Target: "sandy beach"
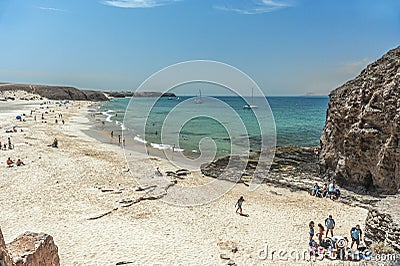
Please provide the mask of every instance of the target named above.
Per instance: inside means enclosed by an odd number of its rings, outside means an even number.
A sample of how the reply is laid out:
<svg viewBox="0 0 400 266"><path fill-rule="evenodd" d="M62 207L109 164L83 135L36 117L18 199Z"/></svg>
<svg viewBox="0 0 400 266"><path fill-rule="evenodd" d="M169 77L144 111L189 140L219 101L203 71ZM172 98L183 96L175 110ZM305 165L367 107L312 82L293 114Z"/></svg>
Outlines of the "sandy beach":
<svg viewBox="0 0 400 266"><path fill-rule="evenodd" d="M207 205L192 207L180 207L167 204L160 200L142 200L133 205L125 204L144 197L145 192L137 190L136 178L154 175L156 165L164 172L177 169L168 162L155 157L149 162L148 157L134 151L128 152L135 163L130 165L129 172L125 159L124 150L116 144L117 140L102 142L83 133L91 129L93 122L87 117L91 102L76 102L65 105L48 104L39 105L45 101L32 101L0 102L0 142L5 143L10 136L15 149L0 151L1 174L0 181L0 225L7 243L25 231L46 232L52 236L59 249L61 265L115 265L120 262L132 262L128 265L226 265L233 262L237 265L289 265L310 264L306 261L281 261L276 257L271 261L271 253L266 260L259 259L259 251L268 246L268 250L306 250L308 246L308 224L312 219L316 224L322 223L332 213L337 225L335 235L349 236L349 229L358 223L363 227L368 210L357 207L351 207L339 202L311 197L305 192L292 192L287 189L264 185L252 193L242 184L238 184L230 191L217 200ZM194 172L185 179L177 182L188 186L210 182L211 178L203 176L198 172ZM234 205L241 195L245 198L243 210L249 217L236 215ZM18 167L7 167L6 161L9 156L14 160L21 159L26 165ZM16 125L17 133L6 133L6 128ZM54 138L58 139L59 148L49 148ZM15 116L24 114L25 122L16 121ZM62 114L66 124L61 124L57 114ZM334 261L325 260L319 264L334 264ZM43 112L45 119L39 119Z"/></svg>

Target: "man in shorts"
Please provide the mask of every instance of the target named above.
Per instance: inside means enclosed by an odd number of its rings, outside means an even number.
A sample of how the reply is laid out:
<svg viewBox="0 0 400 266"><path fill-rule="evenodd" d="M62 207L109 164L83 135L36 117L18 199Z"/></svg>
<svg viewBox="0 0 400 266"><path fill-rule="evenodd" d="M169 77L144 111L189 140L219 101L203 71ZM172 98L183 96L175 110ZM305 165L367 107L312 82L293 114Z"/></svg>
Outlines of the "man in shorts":
<svg viewBox="0 0 400 266"><path fill-rule="evenodd" d="M333 235L333 230L335 227L335 222L333 218L332 219L332 215L328 215L330 216L325 220L325 224L327 228L326 233L326 237L328 237L329 230L331 233L332 238L334 234Z"/></svg>
<svg viewBox="0 0 400 266"><path fill-rule="evenodd" d="M353 227L350 232L351 238L352 240L351 247L352 249L355 242L358 250L360 242L360 241L362 237L362 230L360 229L360 225L356 225L356 227Z"/></svg>

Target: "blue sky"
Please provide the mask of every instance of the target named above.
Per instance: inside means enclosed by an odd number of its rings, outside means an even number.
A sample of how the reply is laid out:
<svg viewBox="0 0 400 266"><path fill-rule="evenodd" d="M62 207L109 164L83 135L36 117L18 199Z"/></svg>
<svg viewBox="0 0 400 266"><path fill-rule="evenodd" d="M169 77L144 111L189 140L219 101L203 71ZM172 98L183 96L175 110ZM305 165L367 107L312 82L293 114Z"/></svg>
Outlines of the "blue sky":
<svg viewBox="0 0 400 266"><path fill-rule="evenodd" d="M71 85L83 88L114 90L134 89L151 74L171 64L194 59L210 59L230 64L242 70L254 79L267 95L303 95L309 93L323 95L355 76L369 63L375 60L389 50L400 44L400 1L396 0L241 0L123 0L119 1L87 0L0 0L0 81L48 84Z"/></svg>

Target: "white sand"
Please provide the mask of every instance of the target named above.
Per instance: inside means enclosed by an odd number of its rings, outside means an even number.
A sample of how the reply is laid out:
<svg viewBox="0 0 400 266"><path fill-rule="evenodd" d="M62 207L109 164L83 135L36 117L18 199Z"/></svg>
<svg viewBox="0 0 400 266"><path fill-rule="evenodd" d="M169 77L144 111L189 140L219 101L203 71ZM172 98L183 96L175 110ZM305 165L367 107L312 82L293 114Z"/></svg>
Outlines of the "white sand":
<svg viewBox="0 0 400 266"><path fill-rule="evenodd" d="M135 265L227 265L228 260L221 259L219 254L225 254L239 265L267 265L272 262L258 259L258 252L267 243L270 249L306 249L308 242L308 224L311 219L321 224L329 214L333 215L337 224L337 234L348 236L350 228L358 223L363 225L367 214L365 209L351 207L325 199L317 199L309 196L304 192L293 193L288 190L262 185L256 192L249 192L244 185L237 185L221 198L207 205L194 207L179 207L168 205L159 200L143 201L124 209L119 202L123 199L137 199L144 193L135 191L136 186L132 173L137 176L145 176L154 171L140 154L132 153L137 162L128 173L123 170L126 166L122 149L115 145L102 143L83 134L81 130L89 128L90 124L85 115L88 103L76 103L68 108L56 106L55 112L45 116L48 124L41 123L38 114L36 123L31 116L25 123L16 122L14 114L24 112L29 115L30 106L18 105L19 112L7 112L3 110L15 110L16 103L1 102L0 127L10 124L21 126L25 132L7 134L0 128L0 141L5 142L10 135L16 149L9 151L0 151L0 212L0 225L7 243L25 231L45 232L53 236L58 247L62 265L113 265L121 261L131 261ZM242 217L235 213L234 204L241 194L245 197L244 210L250 217ZM4 163L9 156L13 159L22 158L26 166L9 168ZM66 125L55 124L54 117L59 112L63 113ZM197 174L181 182L196 184L200 178L208 179ZM273 265L299 265L300 262L274 260ZM163 171L174 169L167 162L156 161ZM47 147L55 137L59 138L59 150ZM102 192L98 187L122 190L121 194ZM111 214L95 220L86 219L115 209ZM225 249L232 245L237 246L238 252L234 253ZM37 109L42 112L48 109Z"/></svg>

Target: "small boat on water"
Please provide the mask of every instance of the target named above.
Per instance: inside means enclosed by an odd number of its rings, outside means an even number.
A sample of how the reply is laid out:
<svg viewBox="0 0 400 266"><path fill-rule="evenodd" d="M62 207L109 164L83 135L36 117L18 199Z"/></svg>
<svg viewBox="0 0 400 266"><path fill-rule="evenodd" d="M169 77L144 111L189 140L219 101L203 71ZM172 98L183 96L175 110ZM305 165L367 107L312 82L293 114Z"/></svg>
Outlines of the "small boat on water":
<svg viewBox="0 0 400 266"><path fill-rule="evenodd" d="M203 100L202 102L201 91L200 89L199 92L199 96L197 97L196 98L193 102L196 104L202 104Z"/></svg>
<svg viewBox="0 0 400 266"><path fill-rule="evenodd" d="M251 104L245 104L243 107L243 109L256 109L259 107L253 104L253 87L252 89Z"/></svg>

